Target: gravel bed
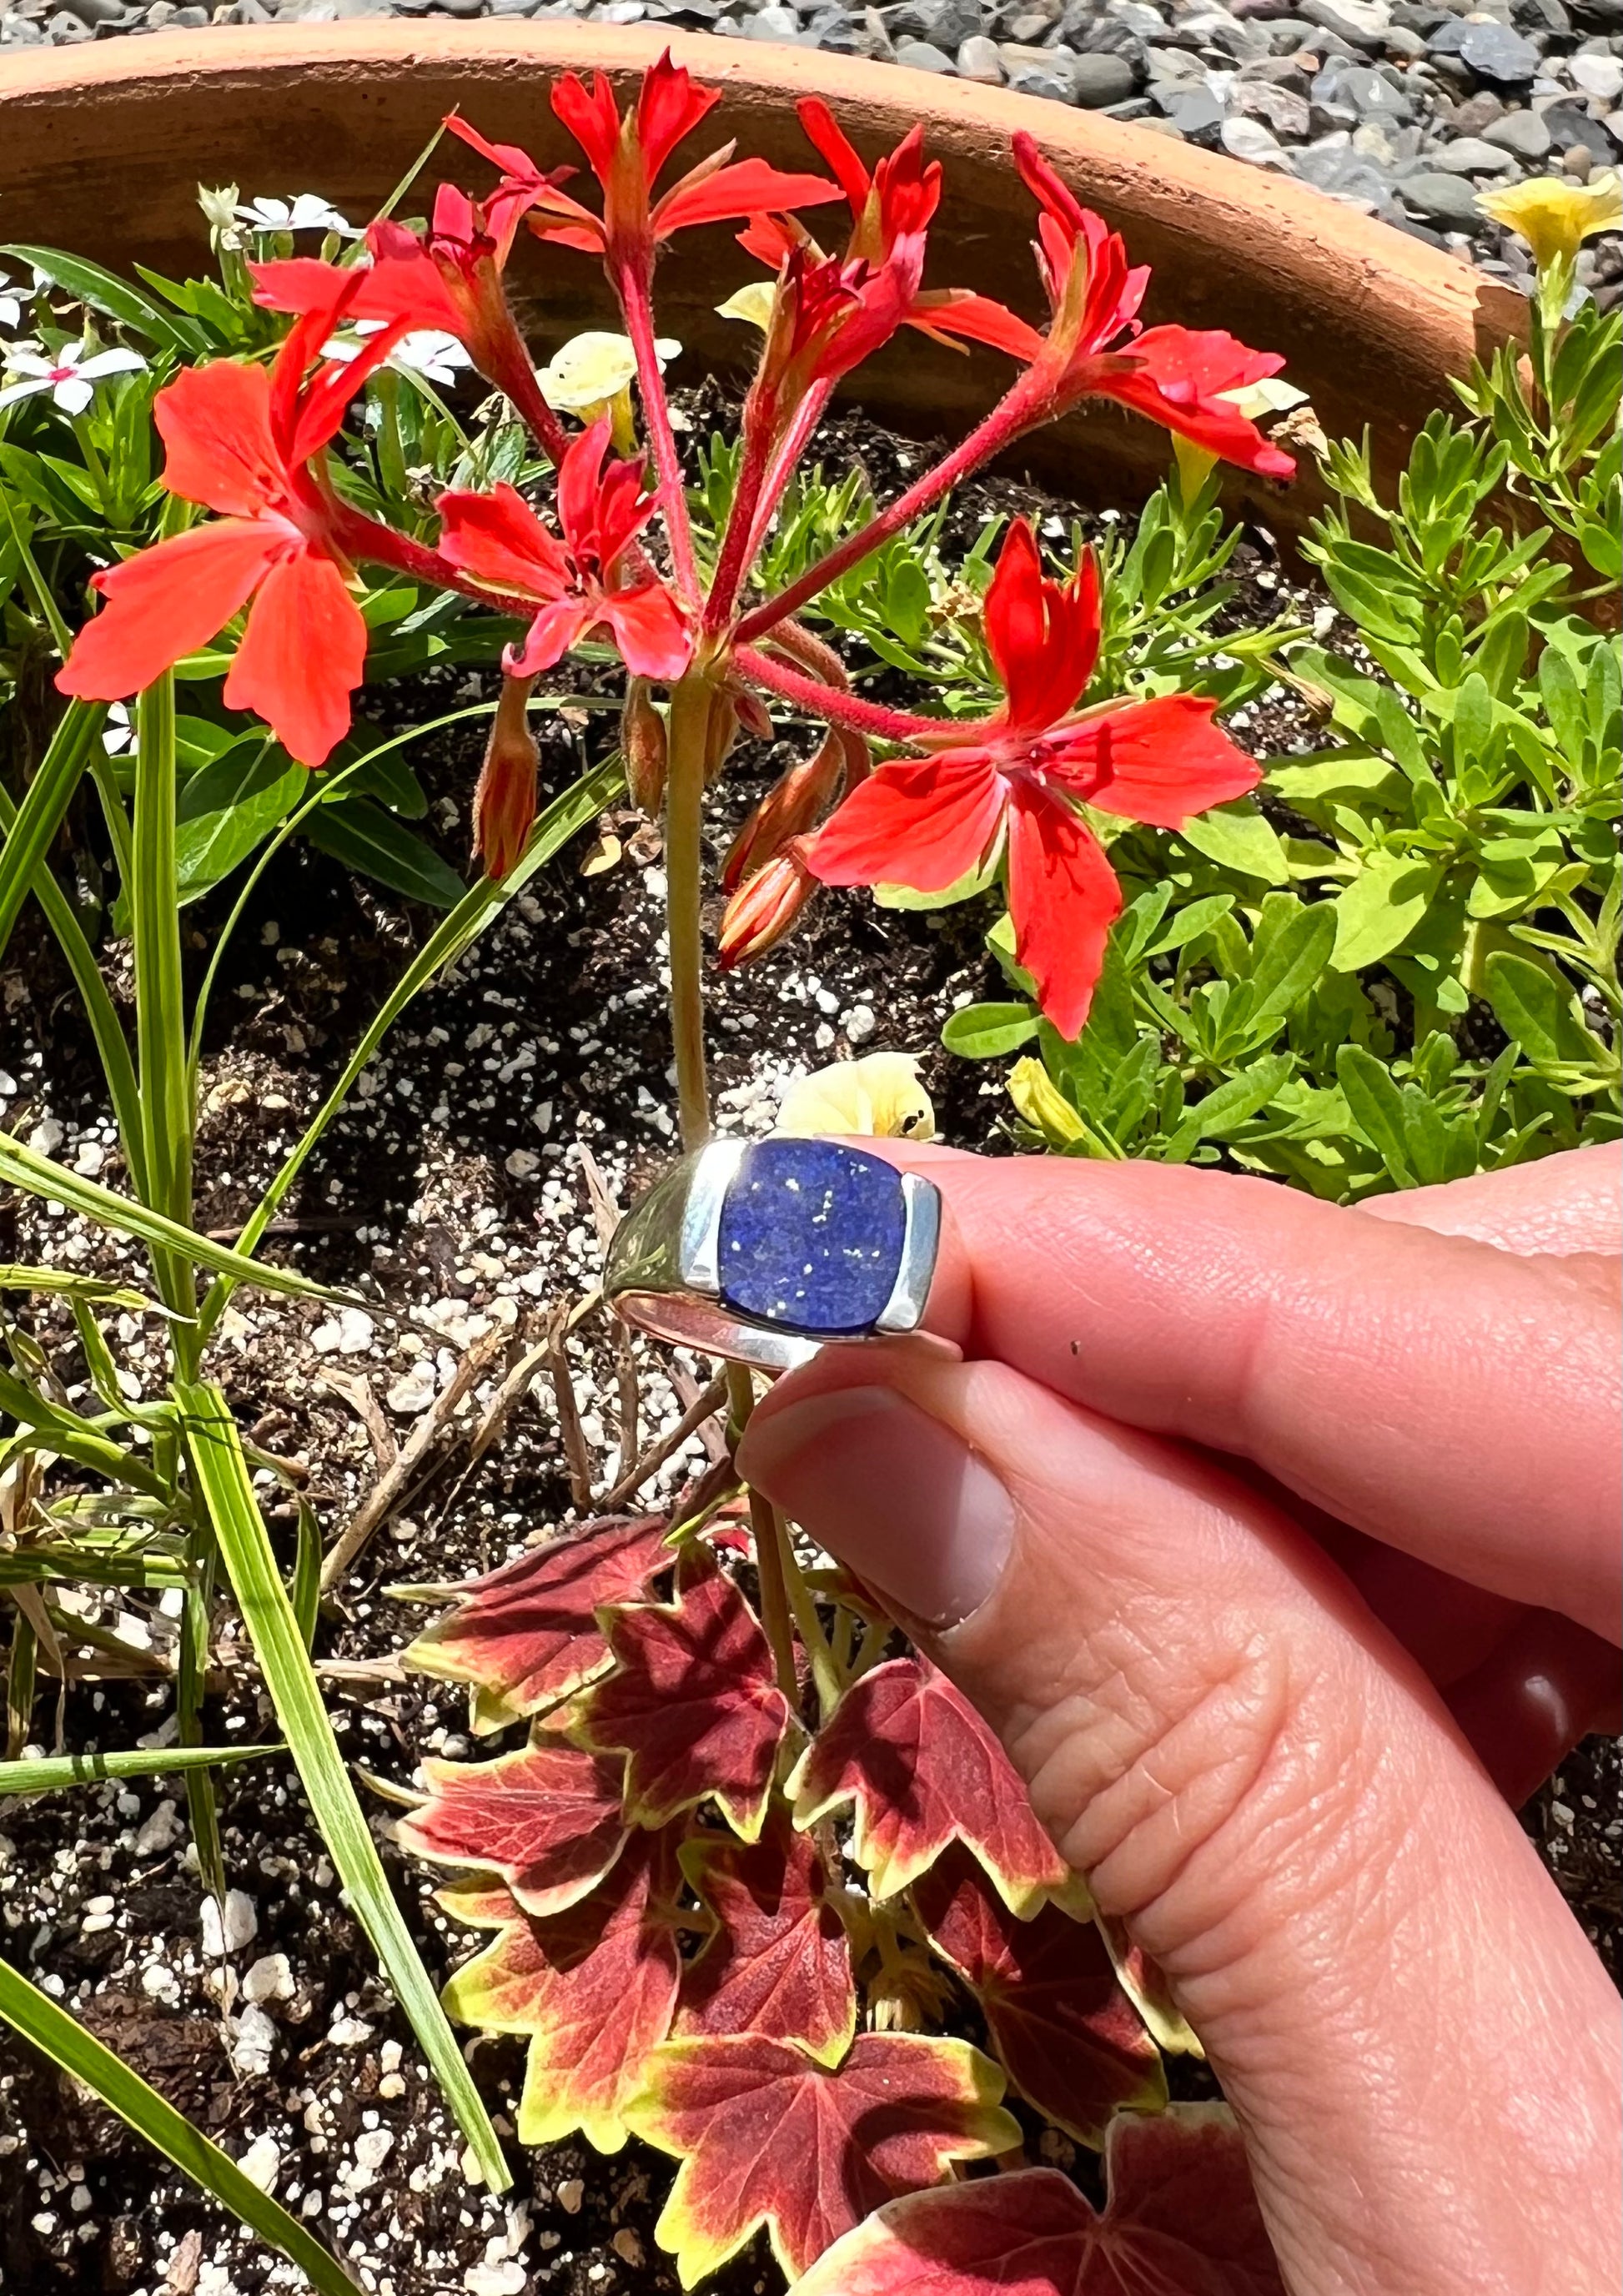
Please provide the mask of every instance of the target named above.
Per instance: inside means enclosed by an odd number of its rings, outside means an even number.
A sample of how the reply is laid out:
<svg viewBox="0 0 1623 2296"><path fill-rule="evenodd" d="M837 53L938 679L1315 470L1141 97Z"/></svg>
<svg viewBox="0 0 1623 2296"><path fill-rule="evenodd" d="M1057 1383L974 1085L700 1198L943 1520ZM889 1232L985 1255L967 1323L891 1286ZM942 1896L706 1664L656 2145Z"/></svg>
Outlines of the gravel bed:
<svg viewBox="0 0 1623 2296"><path fill-rule="evenodd" d="M1476 213L1476 193L1557 168L1582 181L1623 155L1623 0L1234 0L1232 9L1201 0L909 0L857 8L835 0L0 0L0 48L184 29L387 16L586 18L617 25L657 21L728 37L793 43L955 76L1089 110L1294 177L1426 240L1473 258L1488 272L1522 286L1529 277L1525 249ZM1578 276L1603 301L1615 299L1623 282L1623 246L1614 235L1585 251ZM321 185L250 185L252 192L320 189Z"/></svg>

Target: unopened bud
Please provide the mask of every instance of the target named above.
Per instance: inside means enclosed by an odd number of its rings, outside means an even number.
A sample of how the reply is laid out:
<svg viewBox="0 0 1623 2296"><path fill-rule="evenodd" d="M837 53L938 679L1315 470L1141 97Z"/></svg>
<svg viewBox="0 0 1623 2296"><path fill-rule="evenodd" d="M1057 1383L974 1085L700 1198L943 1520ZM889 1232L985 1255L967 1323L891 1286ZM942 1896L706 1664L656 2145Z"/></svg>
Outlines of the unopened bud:
<svg viewBox="0 0 1623 2296"><path fill-rule="evenodd" d="M738 714L735 693L724 686L718 686L712 691L709 719L704 779L707 787L714 783L723 770L738 731Z"/></svg>
<svg viewBox="0 0 1623 2296"><path fill-rule="evenodd" d="M805 864L810 840L801 837L791 840L734 893L724 914L719 935L718 963L722 971L731 971L767 953L790 933L820 886Z"/></svg>
<svg viewBox="0 0 1623 2296"><path fill-rule="evenodd" d="M536 814L539 751L527 720L527 703L536 680L505 676L474 798L474 856L483 861L488 877L504 878L521 857Z"/></svg>
<svg viewBox="0 0 1623 2296"><path fill-rule="evenodd" d="M652 819L657 819L663 801L668 760L668 740L664 718L652 700L647 680L634 677L628 681L621 726L621 740L631 801Z"/></svg>
<svg viewBox="0 0 1623 2296"><path fill-rule="evenodd" d="M814 758L790 768L746 818L725 860L720 882L730 894L775 857L790 840L799 837L814 827L837 791L844 762L844 746L837 734L829 733Z"/></svg>

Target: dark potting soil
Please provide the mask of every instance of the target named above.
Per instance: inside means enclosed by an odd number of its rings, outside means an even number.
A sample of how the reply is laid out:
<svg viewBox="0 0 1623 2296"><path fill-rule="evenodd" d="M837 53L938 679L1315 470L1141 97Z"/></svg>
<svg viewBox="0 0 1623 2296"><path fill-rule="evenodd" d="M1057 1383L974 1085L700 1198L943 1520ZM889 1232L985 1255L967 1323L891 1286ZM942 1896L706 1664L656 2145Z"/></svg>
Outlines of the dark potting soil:
<svg viewBox="0 0 1623 2296"><path fill-rule="evenodd" d="M594 1184L624 1204L672 1149L657 832L622 808L545 871L445 981L408 1009L286 1204L274 1249L294 1266L365 1296L365 1313L240 1294L223 1327L219 1373L257 1446L289 1463L331 1539L472 1349L484 1352L471 1412L440 1436L348 1577L316 1644L341 1748L366 1777L406 1785L423 1755L471 1753L460 1694L401 1670L395 1655L424 1617L384 1590L474 1574L570 1518L571 1442L545 1372L519 1392L480 1456L474 1433L508 1364L594 1284L600 1263ZM285 1758L219 1773L225 1860L234 1891L223 1933L208 1936L176 1782L143 1779L7 1805L0 1841L3 1949L304 2217L379 2296L664 2296L677 2284L652 2231L675 2164L635 2144L607 2161L576 2143L511 2154L516 2189L499 2201L463 2180L460 2144L340 1892ZM312 1113L429 921L299 842L268 873L224 964L204 1059L197 1225L231 1235ZM1008 1149L998 1073L940 1055L939 1026L955 1004L996 990L977 907L929 916L877 909L865 894L827 894L789 943L753 970L711 982L714 1085L725 1125L765 1129L787 1075L855 1051L918 1052L945 1139L996 1153ZM0 2289L143 2296L255 2296L292 2282L120 2123L10 2038L0 2038ZM64 1161L119 1185L123 1177L77 1005L53 949L24 922L2 976L5 1120ZM697 1392L704 1366L622 1343L595 1317L568 1341L577 1465L600 1496ZM173 1741L172 1611L117 1597L90 1611L126 1645L63 1695L61 1735L74 1751ZM1578 1916L1616 1971L1618 1749L1589 1740L1532 1806L1525 1821ZM0 1205L0 1258L116 1270L134 1259L76 1218L16 1199ZM433 738L413 759L430 795L426 832L462 868L480 728ZM435 1880L394 1850L389 1800L367 1803L390 1874L431 1972L442 1977L472 1944L434 1905ZM207 1725L211 1741L271 1742L275 1718L224 1616ZM739 750L707 832L714 865L746 808L791 753L783 742ZM380 693L378 717L398 727L492 691L492 677L455 673ZM1070 521L1069 507L1004 479L966 491L952 515L965 543L991 508ZM471 2060L508 2135L522 2070L519 2044L468 2039ZM824 454L858 453L887 489L920 450L848 420ZM561 787L606 741L599 713L548 732L545 783ZM1291 586L1264 537L1243 545L1242 612L1261 619ZM41 1302L33 1325L69 1386L86 1376L70 1321ZM718 2276L719 2296L766 2296L780 2276L758 2245ZM691 1438L646 1487L661 1505L706 1464L709 1430ZM162 1371L149 1326L122 1325L119 1360L154 1393ZM1262 748L1313 741L1283 703L1258 709L1249 737ZM227 906L220 895L186 913L194 978ZM1092 2169L1033 2120L1030 2156ZM291 1557L294 1508L266 1487L272 1533ZM55 1731L54 1685L45 1684L34 1723L42 1742ZM1179 2094L1210 2094L1202 2068L1173 2061ZM107 951L117 989L127 992L127 951Z"/></svg>

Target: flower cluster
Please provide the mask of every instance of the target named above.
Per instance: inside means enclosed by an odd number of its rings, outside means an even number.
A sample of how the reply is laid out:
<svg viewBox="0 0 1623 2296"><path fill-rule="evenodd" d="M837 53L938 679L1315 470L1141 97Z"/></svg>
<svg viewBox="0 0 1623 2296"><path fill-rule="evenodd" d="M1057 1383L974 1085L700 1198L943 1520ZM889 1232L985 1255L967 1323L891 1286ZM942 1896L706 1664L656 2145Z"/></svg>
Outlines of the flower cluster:
<svg viewBox="0 0 1623 2296"><path fill-rule="evenodd" d="M215 515L94 578L104 606L80 635L58 683L83 698L121 699L234 626L225 701L262 714L294 759L319 767L346 734L367 645L352 570L368 561L522 615L529 634L504 657L506 683L476 805L476 849L496 875L518 860L535 807L536 752L524 717L532 681L584 640L613 646L634 681L627 720L633 773L655 795L668 769L714 778L741 724L760 731L774 697L824 719L831 735L746 824L728 865L723 962L756 955L790 928L817 885L894 881L930 891L1005 856L1019 958L1064 1034L1081 1028L1119 896L1093 816L1172 826L1253 786L1257 770L1213 724L1213 704L1179 693L1090 708L1085 699L1099 646L1098 578L1089 563L1066 586L1047 578L1028 527L1010 529L986 603L986 637L1006 700L979 723L914 717L853 694L840 660L796 620L799 609L1001 448L1086 398L1109 399L1161 425L1195 452L1283 480L1292 465L1243 410L1283 362L1220 332L1140 323L1149 275L1021 135L1013 160L1037 205L1036 257L1049 316L1041 328L977 292L924 285L929 233L944 186L918 128L870 168L819 101L799 107L810 149L829 172L787 173L722 145L660 189L674 154L719 100L665 56L623 112L606 78L561 77L551 99L602 193L593 206L513 145L492 144L455 117L447 126L498 172L482 200L442 184L425 233L380 220L340 261L284 254L250 266L256 301L293 321L270 365L225 360L180 374L156 398L169 493ZM790 480L836 385L903 327L1008 355L1018 371L988 416L950 454L775 597L750 596L751 576ZM510 401L557 474L551 521L511 485L440 495L437 547L360 514L327 460L352 401L390 359L450 377L465 359ZM763 346L743 410L738 477L712 568L701 577L652 304L657 256L681 229L742 218L742 247L773 274L737 302L762 325ZM591 400L549 367L562 405L549 399L515 320L504 277L521 230L549 247L597 256L619 299L625 330ZM49 370L22 365L12 393L52 388L69 405L119 352ZM242 212L263 234L340 226L321 214ZM652 687L694 700L678 712L691 761L669 743ZM802 215L841 206L844 240L829 252ZM637 447L628 386L635 374L649 447Z"/></svg>

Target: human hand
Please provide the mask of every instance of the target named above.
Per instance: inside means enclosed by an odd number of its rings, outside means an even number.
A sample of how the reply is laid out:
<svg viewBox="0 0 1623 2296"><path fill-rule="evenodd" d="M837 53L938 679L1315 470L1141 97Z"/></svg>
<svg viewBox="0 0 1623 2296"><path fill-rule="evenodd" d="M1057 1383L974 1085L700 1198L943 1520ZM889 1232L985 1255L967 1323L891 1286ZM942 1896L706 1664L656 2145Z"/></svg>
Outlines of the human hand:
<svg viewBox="0 0 1623 2296"><path fill-rule="evenodd" d="M929 1320L966 1358L910 1343L825 1351L758 1410L740 1456L748 1477L884 1596L998 1729L1061 1849L1166 1974L1239 2117L1283 2273L1295 2296L1608 2296L1619 2288L1619 2003L1510 1808L1616 1701L1619 1614L1619 1153L1601 1148L1344 1210L1261 1182L1164 1166L968 1157L873 1144L940 1185L950 1211Z"/></svg>

